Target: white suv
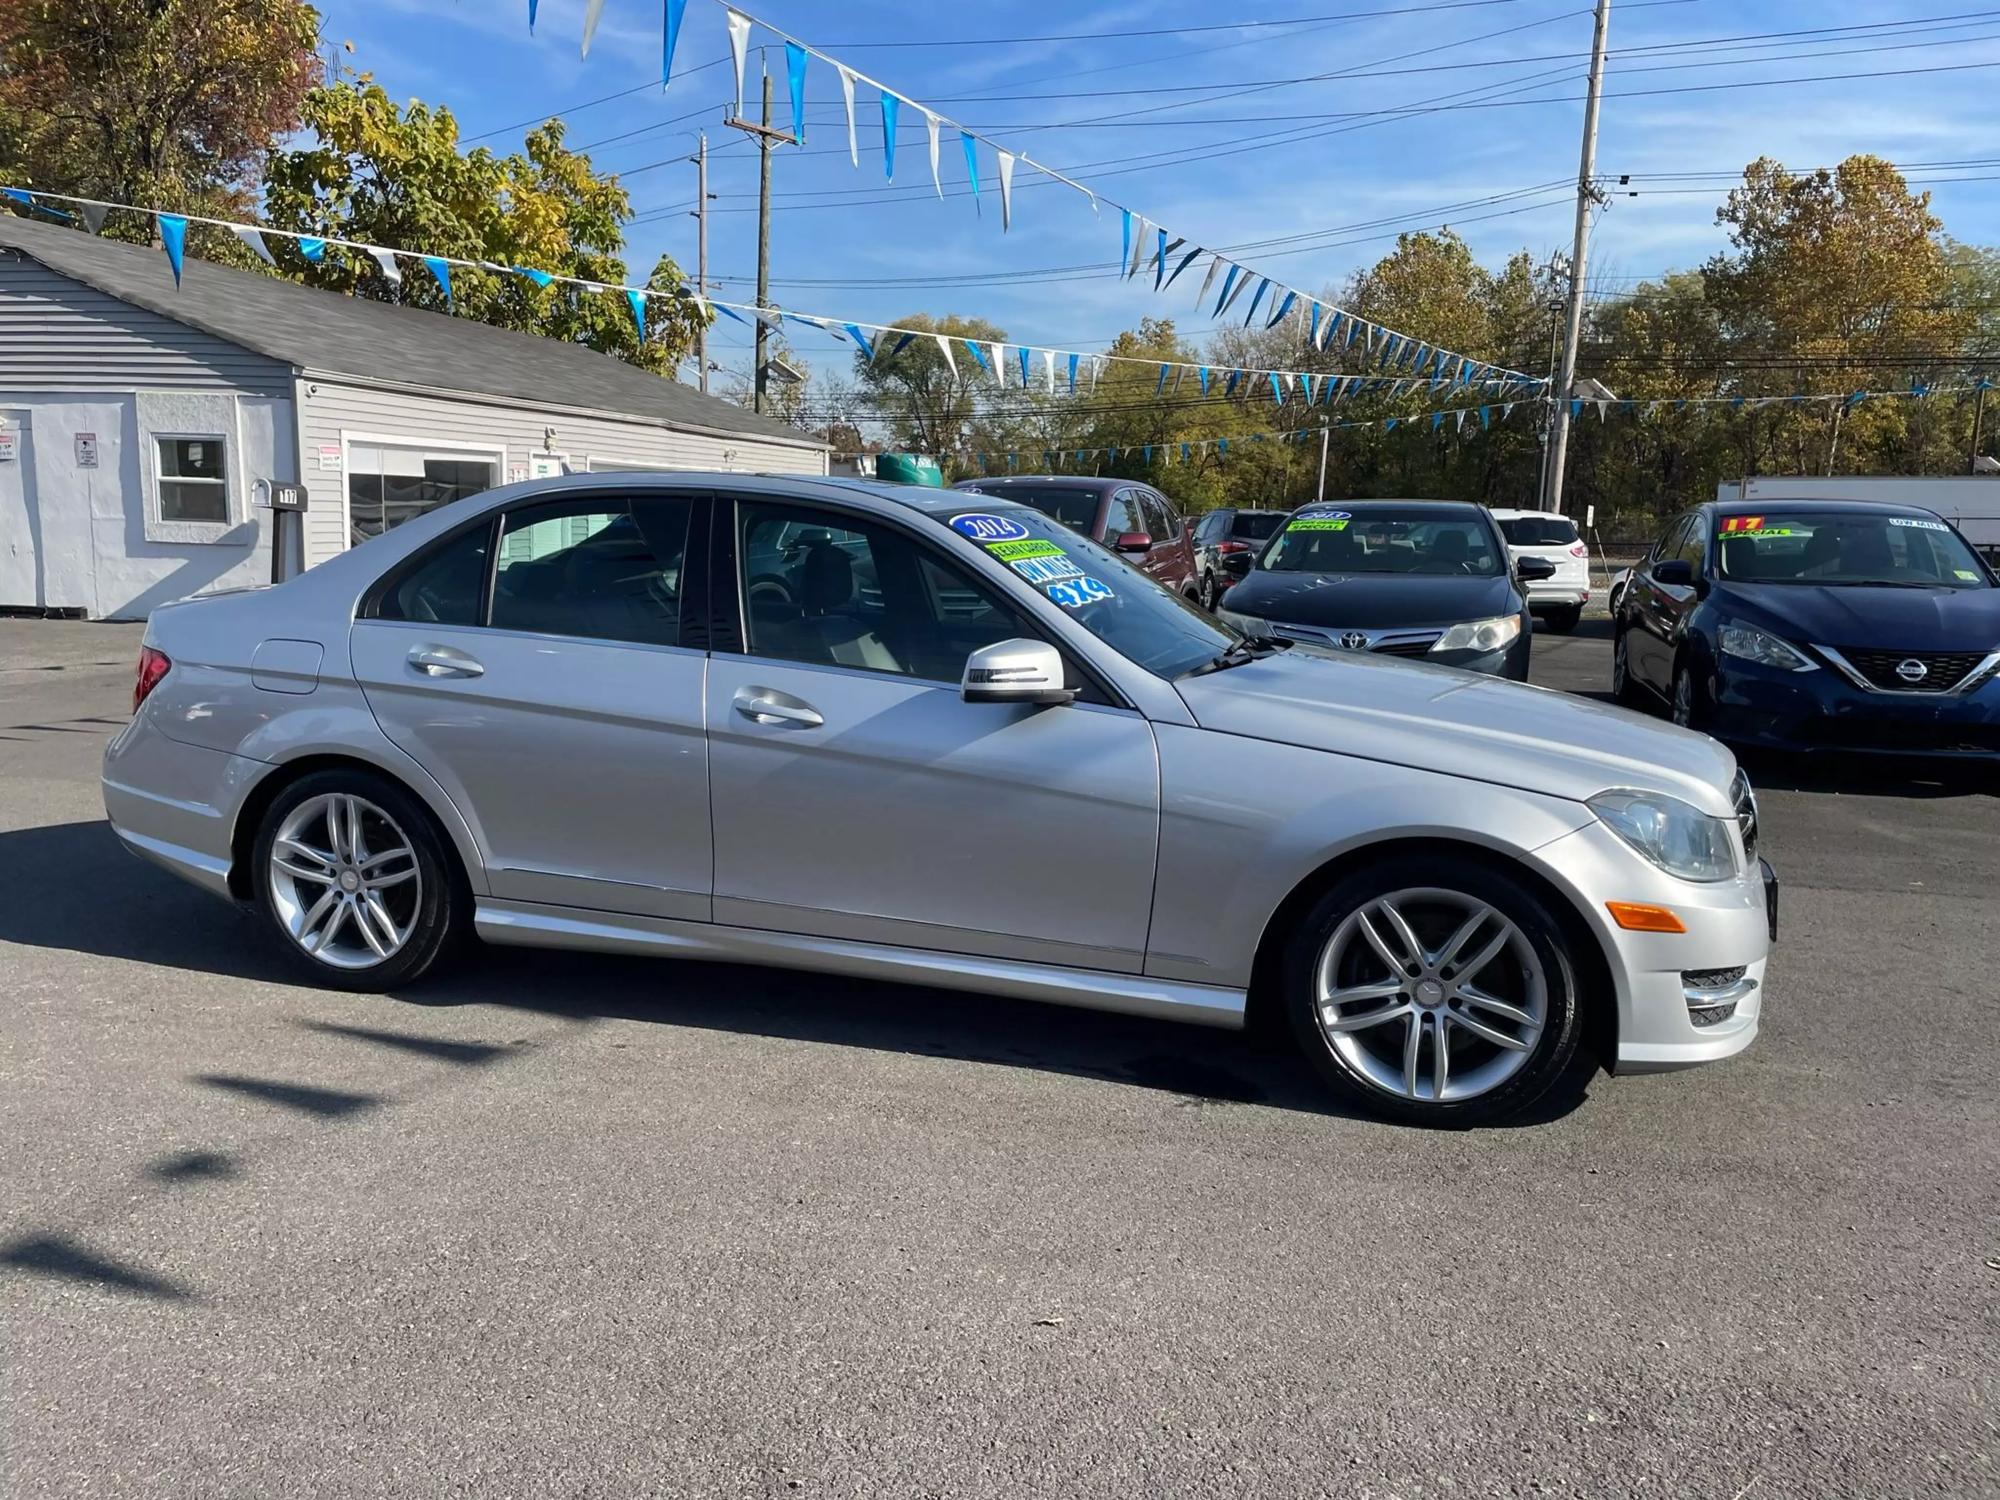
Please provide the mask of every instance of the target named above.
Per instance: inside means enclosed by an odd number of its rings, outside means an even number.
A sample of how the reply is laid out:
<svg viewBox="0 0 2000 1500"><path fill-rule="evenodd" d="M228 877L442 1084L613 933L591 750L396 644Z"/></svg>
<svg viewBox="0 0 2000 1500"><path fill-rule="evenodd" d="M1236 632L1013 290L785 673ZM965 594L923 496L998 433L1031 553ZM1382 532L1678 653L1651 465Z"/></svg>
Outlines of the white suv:
<svg viewBox="0 0 2000 1500"><path fill-rule="evenodd" d="M1573 520L1552 512L1494 508L1490 511L1501 529L1512 559L1517 563L1524 557L1544 558L1557 569L1552 577L1523 583L1531 613L1546 620L1552 629L1564 633L1574 628L1590 598L1589 552Z"/></svg>

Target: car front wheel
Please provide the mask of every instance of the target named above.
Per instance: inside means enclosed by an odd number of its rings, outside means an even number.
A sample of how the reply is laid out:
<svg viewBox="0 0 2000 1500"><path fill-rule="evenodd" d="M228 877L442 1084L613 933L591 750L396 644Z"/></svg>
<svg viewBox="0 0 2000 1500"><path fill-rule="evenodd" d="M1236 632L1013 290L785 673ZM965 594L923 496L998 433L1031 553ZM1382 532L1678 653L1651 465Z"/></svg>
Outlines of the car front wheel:
<svg viewBox="0 0 2000 1500"><path fill-rule="evenodd" d="M1390 859L1343 879L1324 894L1288 944L1283 980L1293 1032L1317 1071L1340 1094L1374 1113L1433 1127L1485 1125L1518 1115L1546 1095L1574 1058L1581 1034L1581 1014L1569 937L1548 909L1521 885L1473 859Z"/></svg>
<svg viewBox="0 0 2000 1500"><path fill-rule="evenodd" d="M357 991L386 991L417 981L453 948L465 925L470 900L456 866L430 816L411 794L387 779L357 771L329 770L306 776L277 796L263 819L253 852L255 904L283 948L320 983Z"/></svg>
<svg viewBox="0 0 2000 1500"><path fill-rule="evenodd" d="M1611 689L1614 700L1622 706L1638 709L1650 706L1630 672L1627 637L1628 633L1624 628L1617 628L1614 635Z"/></svg>

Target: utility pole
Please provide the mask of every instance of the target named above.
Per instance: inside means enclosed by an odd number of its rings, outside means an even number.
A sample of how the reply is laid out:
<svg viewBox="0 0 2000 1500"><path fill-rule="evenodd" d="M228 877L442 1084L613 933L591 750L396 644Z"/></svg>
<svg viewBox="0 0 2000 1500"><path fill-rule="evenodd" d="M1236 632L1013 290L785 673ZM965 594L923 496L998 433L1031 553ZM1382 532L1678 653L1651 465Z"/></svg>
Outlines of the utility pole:
<svg viewBox="0 0 2000 1500"><path fill-rule="evenodd" d="M1554 417L1556 383L1559 377L1559 338L1564 302L1559 299L1549 303L1550 323L1549 356L1547 365L1549 398L1539 425L1538 489L1535 509L1543 511L1551 510L1548 487L1552 429ZM1562 259L1558 253L1552 259L1550 268L1553 272Z"/></svg>
<svg viewBox="0 0 2000 1500"><path fill-rule="evenodd" d="M1583 321L1589 213L1598 196L1594 180L1599 112L1611 0L1596 0L1594 33L1580 161L1567 317L1567 332L1556 389L1551 393L1554 404L1553 435L1549 462L1548 509L1559 512L1562 508L1567 447L1571 424L1571 394L1577 363Z"/></svg>
<svg viewBox="0 0 2000 1500"><path fill-rule="evenodd" d="M707 258L707 204L710 198L707 185L707 148L706 135L703 131L699 136L698 154L692 160L697 165L698 185L697 205L692 214L698 222L697 269L697 294L705 301L708 289L706 282ZM698 330L698 379L700 392L709 393L709 365L706 320Z"/></svg>
<svg viewBox="0 0 2000 1500"><path fill-rule="evenodd" d="M797 144L796 138L788 132L773 130L771 126L772 82L767 68L762 73L761 123L754 124L738 119L727 119L725 124L743 131L756 141L760 155L759 173L758 248L756 287L756 301L759 312L755 330L754 409L761 414L766 408L766 370L768 329L761 313L768 303L770 224L771 160L773 149L780 144Z"/></svg>
<svg viewBox="0 0 2000 1500"><path fill-rule="evenodd" d="M1971 440L1968 458L1968 473L1976 475L1979 471L1978 463L1985 402L1988 383L1982 379L1976 390Z"/></svg>

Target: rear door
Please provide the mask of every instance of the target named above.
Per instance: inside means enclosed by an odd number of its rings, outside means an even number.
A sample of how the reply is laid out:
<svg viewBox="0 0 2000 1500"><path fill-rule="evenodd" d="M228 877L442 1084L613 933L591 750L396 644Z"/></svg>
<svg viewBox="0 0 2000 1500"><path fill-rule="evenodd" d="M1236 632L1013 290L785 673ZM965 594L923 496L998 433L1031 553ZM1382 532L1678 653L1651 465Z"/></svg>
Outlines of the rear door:
<svg viewBox="0 0 2000 1500"><path fill-rule="evenodd" d="M712 862L703 699L706 652L683 644L681 616L692 522L705 519L708 500L621 490L520 504L422 554L374 594L350 632L354 672L384 733L438 781L474 829L496 898L702 921L709 918Z"/></svg>
<svg viewBox="0 0 2000 1500"><path fill-rule="evenodd" d="M1150 490L1141 489L1133 492L1138 510L1150 542L1149 550L1139 562L1140 568L1163 586L1176 591L1182 590L1191 573L1190 560L1182 524L1163 497Z"/></svg>

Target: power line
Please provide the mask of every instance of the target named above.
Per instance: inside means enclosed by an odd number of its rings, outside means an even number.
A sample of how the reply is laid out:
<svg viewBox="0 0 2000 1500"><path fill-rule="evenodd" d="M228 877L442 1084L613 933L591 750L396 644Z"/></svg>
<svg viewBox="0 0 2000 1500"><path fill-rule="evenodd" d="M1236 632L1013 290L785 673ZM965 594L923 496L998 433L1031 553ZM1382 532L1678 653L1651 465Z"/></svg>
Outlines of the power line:
<svg viewBox="0 0 2000 1500"><path fill-rule="evenodd" d="M1091 41L1199 34L1224 31L1291 26L1486 7L1496 5L1521 3L1521 0L1438 0L1434 3L1409 6L1339 12L1285 19L1244 20L1226 23L1116 31L1016 36L995 38L830 42L822 46L845 50L941 47L980 47L1062 41Z"/></svg>
<svg viewBox="0 0 2000 1500"><path fill-rule="evenodd" d="M664 90L665 85L654 80L643 83L580 103L545 112L534 117L460 138L461 143L470 143L543 123L550 118L559 116L563 117L659 87ZM687 69L677 76L683 79L731 61L726 55L710 62Z"/></svg>

